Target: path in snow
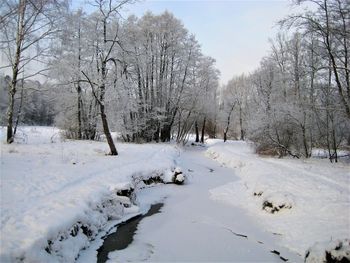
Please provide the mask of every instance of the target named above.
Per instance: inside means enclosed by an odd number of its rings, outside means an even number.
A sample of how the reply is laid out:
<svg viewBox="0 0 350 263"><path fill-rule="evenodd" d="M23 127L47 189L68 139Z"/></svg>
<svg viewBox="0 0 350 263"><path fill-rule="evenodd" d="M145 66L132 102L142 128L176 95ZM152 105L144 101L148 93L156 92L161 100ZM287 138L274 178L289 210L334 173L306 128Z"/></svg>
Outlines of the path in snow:
<svg viewBox="0 0 350 263"><path fill-rule="evenodd" d="M279 237L261 230L256 222L241 209L210 199L210 189L238 180L232 169L222 167L216 162L205 157L202 149L189 148L189 150L184 151L177 163L188 176L188 183L183 186L170 185L153 187L142 191L139 195L140 201L155 198L165 198L161 213L143 219L140 223L132 244L123 250L109 253L110 262L140 261L144 260L156 261L255 261L282 262L281 256L293 262L301 262L302 258L296 254L278 246ZM86 260L87 256L82 255L81 259Z"/></svg>

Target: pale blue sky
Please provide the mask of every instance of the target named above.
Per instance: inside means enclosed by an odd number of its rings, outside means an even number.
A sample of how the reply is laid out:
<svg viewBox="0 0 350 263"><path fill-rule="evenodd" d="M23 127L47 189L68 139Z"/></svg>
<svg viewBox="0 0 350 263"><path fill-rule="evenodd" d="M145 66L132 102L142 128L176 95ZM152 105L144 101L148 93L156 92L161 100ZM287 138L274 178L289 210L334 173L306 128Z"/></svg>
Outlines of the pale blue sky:
<svg viewBox="0 0 350 263"><path fill-rule="evenodd" d="M123 8L122 15L126 17L130 14L141 16L148 10L156 14L158 14L166 10L171 12L182 21L184 25L190 32L194 34L201 45L203 53L216 59L216 65L221 73L221 83L225 83L235 75L252 72L258 66L261 58L267 54L270 45L267 38L273 38L278 29L275 23L286 15L292 12L290 0L250 0L248 1L238 0L142 0ZM75 6L84 0L72 0Z"/></svg>

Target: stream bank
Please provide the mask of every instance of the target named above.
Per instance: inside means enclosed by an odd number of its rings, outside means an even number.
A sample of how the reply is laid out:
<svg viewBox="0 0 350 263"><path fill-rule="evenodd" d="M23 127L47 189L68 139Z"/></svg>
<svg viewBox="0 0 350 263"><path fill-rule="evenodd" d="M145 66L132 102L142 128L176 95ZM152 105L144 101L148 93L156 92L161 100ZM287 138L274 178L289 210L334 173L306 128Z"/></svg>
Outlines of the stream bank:
<svg viewBox="0 0 350 263"><path fill-rule="evenodd" d="M178 163L187 174L187 182L184 186L169 185L144 189L136 195L144 203L153 203L157 200L163 200L162 212L143 219L138 224L136 233L133 237L133 242L124 249L108 253L109 262L170 261L191 261L195 262L212 261L220 261L239 262L243 261L266 262L282 262L286 259L290 262L303 262L302 257L279 245L279 236L263 231L258 223L241 209L237 207L233 207L211 199L210 194L210 189L238 180L231 169L223 167L219 164L205 157L203 150L190 148L181 154Z"/></svg>

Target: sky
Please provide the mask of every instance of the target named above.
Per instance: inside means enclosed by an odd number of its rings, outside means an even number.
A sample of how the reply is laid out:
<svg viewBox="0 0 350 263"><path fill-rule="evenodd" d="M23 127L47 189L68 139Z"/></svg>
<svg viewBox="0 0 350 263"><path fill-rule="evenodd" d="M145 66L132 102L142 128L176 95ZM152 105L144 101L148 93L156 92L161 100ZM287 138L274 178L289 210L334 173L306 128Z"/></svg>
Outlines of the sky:
<svg viewBox="0 0 350 263"><path fill-rule="evenodd" d="M130 13L141 17L147 10L157 14L167 11L173 13L196 38L201 45L202 51L205 55L213 57L216 61L216 67L221 71L220 81L223 85L234 76L254 71L259 65L261 58L267 54L270 46L268 39L273 38L278 30L276 22L292 12L291 0L178 0L139 0L133 4L126 6L121 12L122 16L126 18ZM82 5L84 0L72 0L74 6Z"/></svg>

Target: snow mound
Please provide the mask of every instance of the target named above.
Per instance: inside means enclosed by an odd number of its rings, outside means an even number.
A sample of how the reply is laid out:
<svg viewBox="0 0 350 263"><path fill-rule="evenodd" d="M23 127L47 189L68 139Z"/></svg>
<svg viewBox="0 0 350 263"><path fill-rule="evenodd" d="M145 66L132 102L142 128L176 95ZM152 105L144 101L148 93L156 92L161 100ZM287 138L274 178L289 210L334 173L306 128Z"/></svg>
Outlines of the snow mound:
<svg viewBox="0 0 350 263"><path fill-rule="evenodd" d="M185 181L185 176L182 171L180 167L176 167L173 173L172 181L176 184L180 185L184 183Z"/></svg>
<svg viewBox="0 0 350 263"><path fill-rule="evenodd" d="M183 184L185 180L185 176L181 173L182 174L178 174L174 176L174 183L179 184Z"/></svg>
<svg viewBox="0 0 350 263"><path fill-rule="evenodd" d="M309 249L306 253L305 258L305 262L308 263L332 262L336 263L339 262L350 262L350 239L346 239L342 240L336 240L329 242L317 243Z"/></svg>
<svg viewBox="0 0 350 263"><path fill-rule="evenodd" d="M164 182L167 183L174 183L180 185L185 183L186 177L184 173L183 175L182 169L179 167L175 167L175 168L168 170L162 176Z"/></svg>
<svg viewBox="0 0 350 263"><path fill-rule="evenodd" d="M294 202L294 198L291 194L280 192L276 192L274 193L269 195L265 197L262 205L262 209L272 214L273 214L280 211L284 209L290 209L294 206L295 206Z"/></svg>

